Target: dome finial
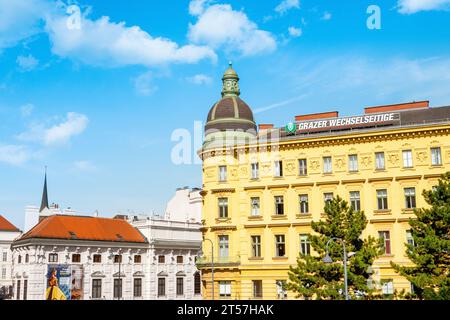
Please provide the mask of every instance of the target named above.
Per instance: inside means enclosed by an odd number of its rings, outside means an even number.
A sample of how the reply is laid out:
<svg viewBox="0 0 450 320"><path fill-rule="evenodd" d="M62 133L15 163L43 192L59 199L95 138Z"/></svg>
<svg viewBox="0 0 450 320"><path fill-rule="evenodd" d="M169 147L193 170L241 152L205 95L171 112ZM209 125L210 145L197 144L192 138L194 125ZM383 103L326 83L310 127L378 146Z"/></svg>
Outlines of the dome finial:
<svg viewBox="0 0 450 320"><path fill-rule="evenodd" d="M227 70L225 72L222 79L223 83L222 93L222 97L227 96L239 96L240 94L239 86L238 81L239 83L239 78L237 74L233 68L232 67L232 61L229 61L229 66Z"/></svg>

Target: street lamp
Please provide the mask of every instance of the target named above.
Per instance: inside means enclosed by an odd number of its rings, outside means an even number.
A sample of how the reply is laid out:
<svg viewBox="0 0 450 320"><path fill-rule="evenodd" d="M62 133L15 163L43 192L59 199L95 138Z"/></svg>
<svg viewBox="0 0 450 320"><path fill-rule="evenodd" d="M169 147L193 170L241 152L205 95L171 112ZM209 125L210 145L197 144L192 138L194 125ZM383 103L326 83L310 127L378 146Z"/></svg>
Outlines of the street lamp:
<svg viewBox="0 0 450 320"><path fill-rule="evenodd" d="M207 239L203 239L209 241L211 244L211 275L212 295L212 300L214 300L214 245L212 241L213 240Z"/></svg>
<svg viewBox="0 0 450 320"><path fill-rule="evenodd" d="M324 258L322 260L323 262L328 264L333 262L332 258L330 257L328 247L330 242L334 240L336 240L340 241L343 247L343 254L344 274L345 295L345 300L349 300L348 287L347 266L347 258L355 254L350 252L348 256L347 256L345 244L345 240L340 238L332 237L334 238L329 239L326 244L326 254Z"/></svg>

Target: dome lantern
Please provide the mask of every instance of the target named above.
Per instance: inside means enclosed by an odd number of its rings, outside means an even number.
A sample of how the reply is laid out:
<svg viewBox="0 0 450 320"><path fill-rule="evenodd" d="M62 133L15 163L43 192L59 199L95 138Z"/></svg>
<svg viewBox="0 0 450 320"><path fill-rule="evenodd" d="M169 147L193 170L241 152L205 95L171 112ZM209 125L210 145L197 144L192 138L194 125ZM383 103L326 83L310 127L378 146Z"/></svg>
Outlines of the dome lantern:
<svg viewBox="0 0 450 320"><path fill-rule="evenodd" d="M225 72L222 79L223 84L222 91L222 97L231 96L238 96L240 95L239 82L239 78L232 66L232 62L230 60L228 69Z"/></svg>

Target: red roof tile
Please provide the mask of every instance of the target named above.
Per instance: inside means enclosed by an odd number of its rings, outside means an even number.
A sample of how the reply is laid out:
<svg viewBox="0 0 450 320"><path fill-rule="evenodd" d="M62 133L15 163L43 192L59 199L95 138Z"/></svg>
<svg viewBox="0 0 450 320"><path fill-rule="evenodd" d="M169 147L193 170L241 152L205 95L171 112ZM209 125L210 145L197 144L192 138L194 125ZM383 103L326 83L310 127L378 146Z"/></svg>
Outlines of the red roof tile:
<svg viewBox="0 0 450 320"><path fill-rule="evenodd" d="M22 236L19 240L37 238L79 240L110 241L125 242L146 243L147 241L143 235L126 221L122 220L106 218L79 216L74 216L54 215L46 218L40 222L33 228Z"/></svg>
<svg viewBox="0 0 450 320"><path fill-rule="evenodd" d="M367 114L374 113L389 112L394 111L405 110L421 108L429 108L429 101L420 101L416 102L404 103L399 104L389 105L380 106L368 107L365 108L365 113Z"/></svg>
<svg viewBox="0 0 450 320"><path fill-rule="evenodd" d="M0 231L21 231L11 223L5 218L1 215L0 216Z"/></svg>

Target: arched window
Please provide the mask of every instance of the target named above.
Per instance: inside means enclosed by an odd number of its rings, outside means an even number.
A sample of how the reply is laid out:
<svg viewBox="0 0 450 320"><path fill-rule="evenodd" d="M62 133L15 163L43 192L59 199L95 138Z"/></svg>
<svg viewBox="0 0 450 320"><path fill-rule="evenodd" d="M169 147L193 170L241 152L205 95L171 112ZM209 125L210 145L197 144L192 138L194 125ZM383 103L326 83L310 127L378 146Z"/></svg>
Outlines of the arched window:
<svg viewBox="0 0 450 320"><path fill-rule="evenodd" d="M198 270L194 275L194 294L198 295L201 294L201 278L200 273Z"/></svg>

